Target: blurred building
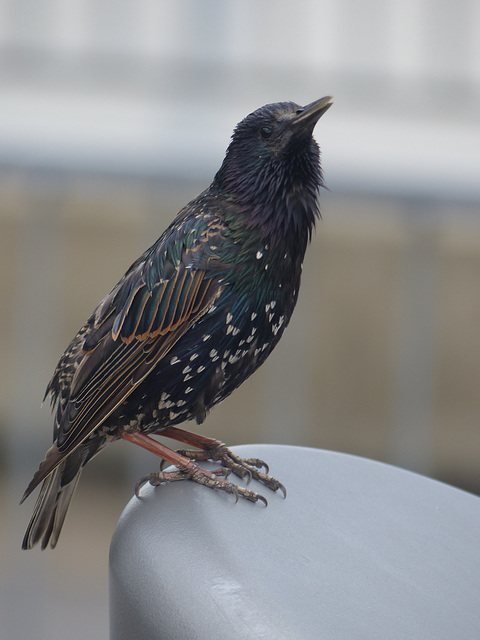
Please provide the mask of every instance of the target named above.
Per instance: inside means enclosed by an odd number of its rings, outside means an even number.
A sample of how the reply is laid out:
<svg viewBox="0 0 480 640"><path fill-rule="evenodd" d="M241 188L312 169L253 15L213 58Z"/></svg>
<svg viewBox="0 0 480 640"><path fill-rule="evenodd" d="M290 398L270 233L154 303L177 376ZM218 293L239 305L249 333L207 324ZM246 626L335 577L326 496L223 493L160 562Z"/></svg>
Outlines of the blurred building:
<svg viewBox="0 0 480 640"><path fill-rule="evenodd" d="M480 492L480 383L480 4L475 0L431 2L424 0L306 0L294 6L282 0L232 2L183 0L42 0L34 3L0 0L0 272L2 357L0 361L0 439L7 485L19 495L50 442L51 419L48 410L39 406L47 382L62 351L89 313L144 248L154 241L179 208L208 184L221 161L235 123L265 102L290 99L303 104L330 93L336 102L317 128L328 190L321 193L323 219L308 255L298 310L281 344L260 372L209 417L204 432L232 443L268 441L329 448L389 461ZM152 462L120 446L92 466L92 477L101 478L102 466L117 478ZM24 506L22 528L30 515Z"/></svg>

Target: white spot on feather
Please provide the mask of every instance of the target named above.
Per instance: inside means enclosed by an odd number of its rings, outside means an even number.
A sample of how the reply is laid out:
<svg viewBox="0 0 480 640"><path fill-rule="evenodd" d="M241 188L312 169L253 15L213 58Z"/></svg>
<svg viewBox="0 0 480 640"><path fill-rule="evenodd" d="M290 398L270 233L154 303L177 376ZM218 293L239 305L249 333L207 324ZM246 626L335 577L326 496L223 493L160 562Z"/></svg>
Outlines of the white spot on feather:
<svg viewBox="0 0 480 640"><path fill-rule="evenodd" d="M272 332L276 335L283 324L284 322L284 316L281 316L277 324L272 325Z"/></svg>

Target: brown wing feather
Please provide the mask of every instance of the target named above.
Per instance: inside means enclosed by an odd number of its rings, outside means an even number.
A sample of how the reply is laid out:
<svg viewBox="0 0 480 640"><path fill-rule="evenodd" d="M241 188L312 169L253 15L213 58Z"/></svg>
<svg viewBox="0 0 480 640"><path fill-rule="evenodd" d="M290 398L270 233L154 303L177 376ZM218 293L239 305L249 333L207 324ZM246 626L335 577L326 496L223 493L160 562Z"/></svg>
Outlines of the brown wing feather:
<svg viewBox="0 0 480 640"><path fill-rule="evenodd" d="M22 501L33 491L35 487L57 467L60 462L86 439L132 392L149 374L172 347L209 308L223 291L218 278L206 278L203 270L187 270L180 264L170 279L160 282L154 291L156 312L152 320L148 320L148 331L140 330L146 323L141 321L147 306L146 297L152 298L149 292L145 293L146 285L136 287L131 298L127 301L128 309L123 308L112 314L111 308L102 314L101 321L92 327L94 331L100 329L102 334L97 342L84 340L90 350L83 352L80 364L71 378L70 395L67 402L61 403L60 397L55 430L56 440L36 472L23 497ZM121 330L131 314L136 314L132 335L121 336ZM115 331L111 329L114 317L122 319L115 324ZM159 308L165 309L162 319L157 317ZM53 392L55 376L49 386ZM115 305L115 298L110 295L111 302ZM143 288L144 298L140 297Z"/></svg>

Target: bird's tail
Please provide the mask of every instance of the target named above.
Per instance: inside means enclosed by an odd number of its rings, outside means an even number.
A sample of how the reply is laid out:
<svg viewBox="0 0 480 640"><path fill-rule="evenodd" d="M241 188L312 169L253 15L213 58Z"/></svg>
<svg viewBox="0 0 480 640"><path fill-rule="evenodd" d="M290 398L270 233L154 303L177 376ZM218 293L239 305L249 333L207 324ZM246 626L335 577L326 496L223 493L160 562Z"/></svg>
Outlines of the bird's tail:
<svg viewBox="0 0 480 640"><path fill-rule="evenodd" d="M52 549L56 546L66 515L69 505L78 483L83 466L81 463L72 471L71 459L66 458L44 480L36 502L33 514L26 531L22 545L22 549L30 549L41 540L41 546L44 550L49 542Z"/></svg>

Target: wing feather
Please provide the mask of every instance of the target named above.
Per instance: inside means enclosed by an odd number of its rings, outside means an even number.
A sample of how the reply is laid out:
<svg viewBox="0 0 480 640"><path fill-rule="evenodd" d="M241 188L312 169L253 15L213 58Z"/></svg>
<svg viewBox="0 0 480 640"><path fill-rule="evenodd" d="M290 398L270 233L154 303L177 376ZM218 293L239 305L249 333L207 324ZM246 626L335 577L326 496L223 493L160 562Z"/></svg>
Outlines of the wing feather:
<svg viewBox="0 0 480 640"><path fill-rule="evenodd" d="M80 334L71 342L75 347L75 354L67 351L61 360L48 389L58 403L54 433L56 439L49 455L42 463L28 489L28 494L118 408L168 353L171 348L201 317L220 296L225 286L222 282L222 265L209 249L208 234L202 233L203 246L186 246L180 252L177 245L169 258L163 237L132 266L125 276L99 306L81 332L82 349L78 348ZM62 362L69 365L68 378L62 381ZM74 354L78 365L72 368ZM154 281L153 272L161 275ZM162 264L160 255L167 256Z"/></svg>
<svg viewBox="0 0 480 640"><path fill-rule="evenodd" d="M139 322L136 325L137 333L126 339L114 340L112 334L103 339L110 344L105 346L99 343L96 349L102 348L110 354L93 368L86 380L82 373L83 366L88 367L88 360L93 357L94 352L88 353L75 375L73 387L74 391L63 415L57 439L58 449L66 454L72 451L116 409L145 378L181 337L208 309L220 293L221 288L215 278L204 281L207 286L201 287L202 274L195 274L176 278L176 287L163 287L164 293L169 296L170 302L164 321L157 326L153 322L148 332L138 333ZM79 374L85 381L79 389L75 384L75 378ZM190 280L198 279L196 287L191 282L186 286L186 277Z"/></svg>

